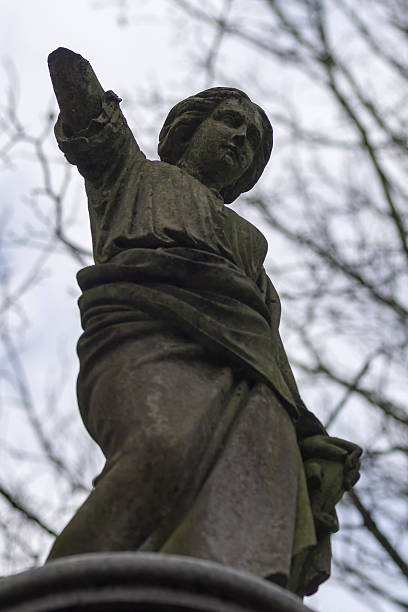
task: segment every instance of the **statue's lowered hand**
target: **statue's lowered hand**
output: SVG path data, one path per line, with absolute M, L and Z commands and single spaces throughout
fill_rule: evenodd
M 341 498 L 346 490 L 350 490 L 359 479 L 360 457 L 363 451 L 360 447 L 343 439 L 320 435 L 315 435 L 300 441 L 300 448 L 304 463 L 305 472 L 313 514 L 317 531 L 333 533 L 339 529 L 335 506 Z
M 361 447 L 349 441 L 339 438 L 321 435 L 317 435 L 303 439 L 300 444 L 300 448 L 303 459 L 307 462 L 310 460 L 322 460 L 335 461 L 343 463 L 344 479 L 344 490 L 349 490 L 355 485 L 359 478 L 360 458 L 362 451 Z

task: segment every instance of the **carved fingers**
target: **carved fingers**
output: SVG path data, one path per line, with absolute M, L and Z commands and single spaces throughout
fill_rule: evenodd
M 305 474 L 316 528 L 318 532 L 333 533 L 339 529 L 335 506 L 341 498 L 346 490 L 351 489 L 357 481 L 359 477 L 360 457 L 363 450 L 356 445 L 343 439 L 320 435 L 315 435 L 301 441 L 300 447 L 304 463 Z

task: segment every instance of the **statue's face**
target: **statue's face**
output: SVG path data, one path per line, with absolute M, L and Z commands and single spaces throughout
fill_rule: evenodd
M 202 122 L 193 135 L 186 150 L 178 164 L 209 187 L 219 190 L 234 183 L 247 171 L 254 159 L 255 153 L 261 143 L 262 125 L 261 117 L 256 107 L 249 100 L 234 98 L 229 98 L 220 104 L 207 119 Z

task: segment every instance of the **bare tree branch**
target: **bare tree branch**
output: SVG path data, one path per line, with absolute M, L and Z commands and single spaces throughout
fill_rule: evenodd
M 350 491 L 349 495 L 355 507 L 356 507 L 362 518 L 365 526 L 380 544 L 405 576 L 408 578 L 408 564 L 402 558 L 384 534 L 378 527 L 367 508 L 365 506 L 355 491 Z
M 0 495 L 9 503 L 11 507 L 24 515 L 29 521 L 34 523 L 50 535 L 56 537 L 57 533 L 51 528 L 35 513 L 30 510 L 20 501 L 5 488 L 4 486 L 0 485 Z

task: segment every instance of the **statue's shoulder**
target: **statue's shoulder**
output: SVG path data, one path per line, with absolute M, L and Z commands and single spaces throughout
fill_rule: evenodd
M 233 231 L 237 233 L 237 237 L 242 240 L 243 238 L 249 239 L 259 253 L 263 253 L 263 259 L 265 258 L 268 248 L 267 240 L 262 232 L 253 224 L 245 218 L 230 208 L 226 206 L 224 208 L 224 213 L 226 221 L 226 225 Z

